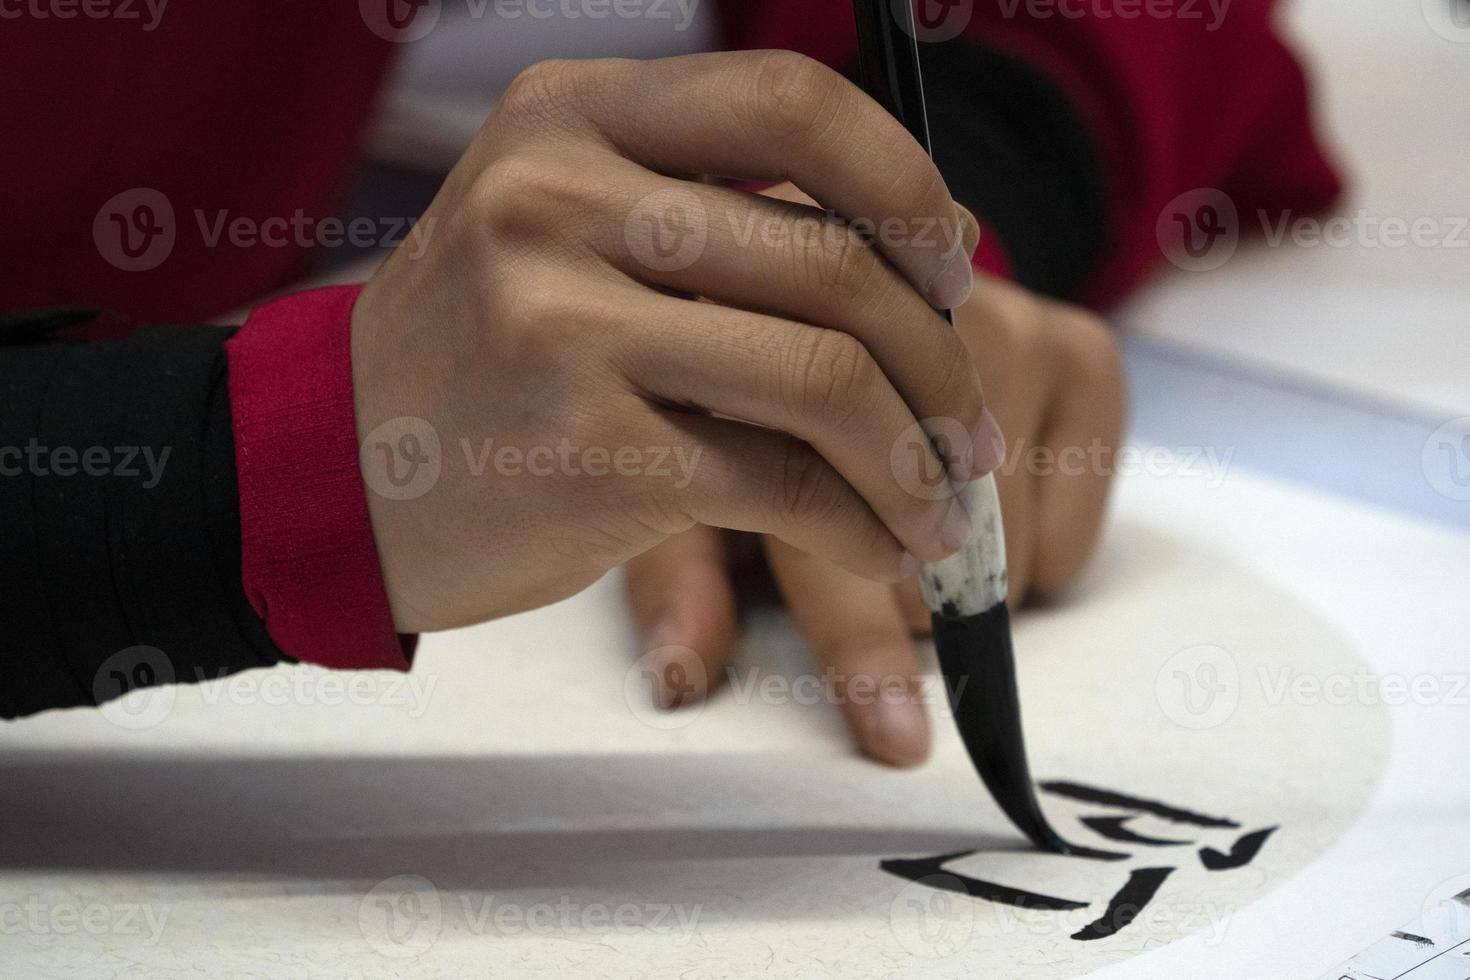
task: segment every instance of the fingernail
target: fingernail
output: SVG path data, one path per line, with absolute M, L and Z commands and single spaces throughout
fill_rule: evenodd
M 900 581 L 906 581 L 917 576 L 922 567 L 922 562 L 911 553 L 905 552 L 900 561 L 898 576 Z
M 999 469 L 1005 460 L 1007 447 L 1005 437 L 991 411 L 988 407 L 983 410 L 981 418 L 974 431 L 974 450 L 972 462 L 973 470 L 973 478 L 977 479 Z
M 904 692 L 896 696 L 885 692 L 865 708 L 864 718 L 869 752 L 883 761 L 897 765 L 911 765 L 922 761 L 927 753 L 929 737 L 928 719 L 923 705 L 911 694 Z
M 954 309 L 963 305 L 973 292 L 974 278 L 970 256 L 965 254 L 955 254 L 949 260 L 939 274 L 931 281 L 928 291 L 929 302 L 938 309 Z
M 963 548 L 968 541 L 972 530 L 972 520 L 958 497 L 952 500 L 952 502 L 941 529 L 941 543 L 947 555 L 954 554 Z
M 659 709 L 670 710 L 703 697 L 707 689 L 707 680 L 703 663 L 694 650 L 680 642 L 683 633 L 673 620 L 663 620 L 649 633 L 645 643 L 646 655 L 646 669 L 658 680 L 655 686 L 655 699 Z
M 677 623 L 674 619 L 667 617 L 657 621 L 656 625 L 646 632 L 644 640 L 645 652 L 651 653 L 664 647 L 679 646 L 682 635 Z

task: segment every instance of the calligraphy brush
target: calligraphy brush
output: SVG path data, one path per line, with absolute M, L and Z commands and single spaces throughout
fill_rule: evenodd
M 960 553 L 923 569 L 920 586 L 931 617 L 935 646 L 953 713 L 968 754 L 986 787 L 1011 821 L 1039 848 L 1066 853 L 1074 850 L 1048 824 L 1037 801 L 1026 758 L 1007 601 L 1008 586 L 1003 527 L 994 474 L 973 481 L 959 491 L 972 519 L 972 534 Z M 912 6 L 907 0 L 853 0 L 859 40 L 861 80 L 864 90 L 904 125 L 925 150 L 932 154 Z M 952 312 L 940 311 L 952 325 Z

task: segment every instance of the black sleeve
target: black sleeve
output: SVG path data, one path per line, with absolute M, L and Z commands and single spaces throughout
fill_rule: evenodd
M 954 196 L 992 228 L 1011 261 L 1015 281 L 1038 293 L 1065 299 L 1075 298 L 1104 252 L 1107 242 L 1105 190 L 1100 159 L 1085 124 L 1063 91 L 1049 78 L 1024 62 L 963 37 L 946 42 L 920 45 L 933 154 Z
M 139 328 L 123 340 L 88 343 L 49 340 L 54 331 L 92 319 L 93 311 L 57 310 L 0 318 L 0 532 L 5 541 L 0 566 L 0 717 L 12 718 L 50 708 L 102 703 L 139 685 L 196 681 L 284 660 L 245 597 L 241 580 L 239 504 L 223 343 L 233 331 L 219 327 Z

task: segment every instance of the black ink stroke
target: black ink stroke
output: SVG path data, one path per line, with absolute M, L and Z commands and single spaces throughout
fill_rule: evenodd
M 1152 837 L 1130 829 L 1126 823 L 1141 814 L 1151 814 L 1173 823 L 1204 828 L 1241 828 L 1239 822 L 1179 808 L 1161 802 L 1071 782 L 1059 781 L 1039 784 L 1042 791 L 1084 803 L 1134 811 L 1128 814 L 1079 817 L 1081 824 L 1103 839 L 1148 847 L 1193 846 L 1197 841 Z M 988 901 L 1023 909 L 1070 911 L 1089 907 L 1090 903 L 1032 892 L 947 871 L 944 864 L 980 852 L 972 849 L 925 858 L 881 860 L 880 869 L 906 880 Z M 1070 936 L 1075 941 L 1094 941 L 1115 935 L 1135 920 L 1178 866 L 1136 868 L 1109 901 L 1102 915 Z M 1251 863 L 1278 827 L 1272 826 L 1243 834 L 1235 840 L 1228 853 L 1203 845 L 1196 852 L 1207 871 L 1231 870 Z M 1133 855 L 1067 845 L 1062 855 L 1104 860 L 1126 860 Z M 1455 898 L 1470 905 L 1470 889 Z
M 1199 856 L 1204 867 L 1211 871 L 1230 870 L 1244 866 L 1254 859 L 1266 841 L 1278 828 L 1270 827 L 1243 835 L 1236 841 L 1228 855 L 1214 848 L 1206 847 L 1200 849 Z
M 1154 896 L 1164 881 L 1176 869 L 1169 867 L 1135 869 L 1128 880 L 1113 897 L 1102 915 L 1071 936 L 1074 941 L 1093 941 L 1110 937 L 1131 923 Z
M 1111 861 L 1121 861 L 1126 860 L 1131 856 L 1123 853 L 1091 848 L 1068 843 L 1067 849 L 1062 856 L 1075 857 L 1092 860 Z
M 910 881 L 922 882 L 932 887 L 1023 909 L 1039 909 L 1055 911 L 1067 911 L 1085 908 L 1090 904 L 1027 891 L 977 879 L 943 869 L 945 863 L 977 853 L 971 850 L 925 858 L 884 860 L 880 862 L 880 869 Z
M 1131 830 L 1124 826 L 1133 816 L 1094 816 L 1082 818 L 1080 822 L 1098 835 L 1107 839 L 1124 843 L 1132 843 L 1147 846 L 1165 846 L 1188 845 L 1193 841 L 1156 838 L 1141 834 Z
M 1229 819 L 1210 816 L 1178 808 L 1162 803 L 1107 790 L 1064 781 L 1053 781 L 1039 784 L 1045 792 L 1079 801 L 1150 813 L 1174 823 L 1181 823 L 1210 828 L 1240 828 L 1240 824 Z

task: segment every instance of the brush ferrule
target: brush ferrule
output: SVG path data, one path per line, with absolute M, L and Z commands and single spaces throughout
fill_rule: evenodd
M 971 517 L 972 527 L 970 538 L 959 552 L 943 561 L 925 566 L 921 578 L 921 589 L 925 601 L 932 612 L 950 619 L 982 613 L 1006 600 L 1008 588 L 1004 535 L 995 477 L 991 474 L 969 483 L 958 490 L 958 498 Z

